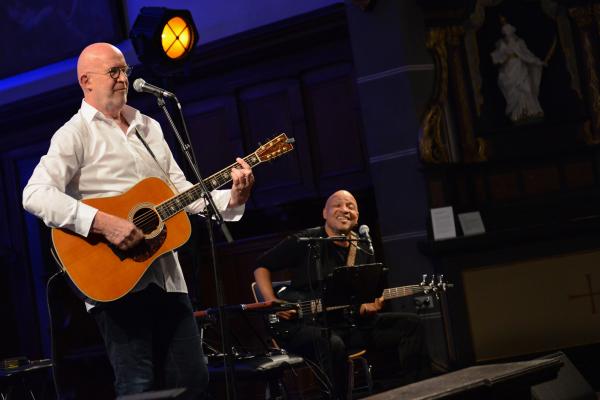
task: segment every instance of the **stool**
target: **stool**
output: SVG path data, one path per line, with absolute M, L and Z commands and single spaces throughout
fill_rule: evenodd
M 357 352 L 348 355 L 348 362 L 349 366 L 348 371 L 348 391 L 347 398 L 351 399 L 354 392 L 366 389 L 368 394 L 371 394 L 373 389 L 373 382 L 371 372 L 371 368 L 367 360 L 364 356 L 367 352 L 364 349 Z M 358 364 L 362 369 L 363 377 L 364 375 L 365 384 L 361 386 L 355 386 L 355 364 Z

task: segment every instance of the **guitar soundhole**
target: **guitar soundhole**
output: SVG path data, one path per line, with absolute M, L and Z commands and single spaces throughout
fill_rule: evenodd
M 148 235 L 155 231 L 161 221 L 158 215 L 155 210 L 148 208 L 141 208 L 134 213 L 133 218 L 133 223 L 146 235 Z

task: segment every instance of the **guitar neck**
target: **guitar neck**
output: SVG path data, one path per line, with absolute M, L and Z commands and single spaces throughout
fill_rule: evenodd
M 410 285 L 406 286 L 384 289 L 383 294 L 384 300 L 386 300 L 404 297 L 420 293 L 425 290 L 423 286 L 419 285 Z
M 404 297 L 420 293 L 427 289 L 420 285 L 409 285 L 406 286 L 384 289 L 382 296 L 387 300 Z M 323 312 L 323 311 L 333 311 L 350 307 L 350 305 L 342 305 L 326 307 L 324 310 L 321 299 L 315 299 L 309 301 L 297 303 L 299 307 L 304 309 L 304 311 L 314 314 Z
M 200 184 L 196 184 L 185 191 L 156 206 L 156 209 L 162 219 L 165 220 L 178 213 L 190 204 L 202 197 L 203 192 Z M 211 191 L 223 186 L 232 180 L 231 173 L 231 168 L 241 168 L 241 165 L 236 162 L 203 180 L 204 185 Z M 252 168 L 262 162 L 255 152 L 243 158 Z

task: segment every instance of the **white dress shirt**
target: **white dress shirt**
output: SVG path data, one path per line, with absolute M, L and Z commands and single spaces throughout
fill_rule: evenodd
M 26 210 L 42 219 L 47 226 L 65 228 L 87 237 L 90 231 L 97 209 L 79 201 L 83 199 L 120 195 L 144 178 L 155 176 L 167 181 L 164 174 L 135 133 L 136 128 L 147 144 L 179 193 L 192 186 L 176 163 L 165 140 L 159 122 L 126 105 L 121 113 L 130 124 L 125 134 L 115 122 L 84 101 L 78 112 L 53 135 L 48 152 L 40 160 L 23 192 L 23 205 Z M 168 252 L 155 260 L 133 290 L 141 290 L 153 282 L 166 291 L 188 293 L 176 252 Z M 229 210 L 230 190 L 214 190 L 212 194 L 216 205 L 226 220 L 239 220 L 244 212 L 244 205 Z M 188 206 L 185 210 L 192 213 L 201 212 L 205 208 L 204 200 L 200 199 Z

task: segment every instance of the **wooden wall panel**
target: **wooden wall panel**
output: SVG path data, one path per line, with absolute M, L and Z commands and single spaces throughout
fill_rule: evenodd
M 253 193 L 253 200 L 257 207 L 262 207 L 313 196 L 316 192 L 313 177 L 313 165 L 309 150 L 310 145 L 306 133 L 306 124 L 299 81 L 293 80 L 278 80 L 258 85 L 242 90 L 239 96 L 241 120 L 245 143 L 265 142 L 265 138 L 284 132 L 295 139 L 294 150 L 278 159 L 274 160 L 271 164 L 256 171 L 257 186 Z
M 507 172 L 499 172 L 490 174 L 489 180 L 490 192 L 492 200 L 497 202 L 501 202 L 509 200 L 515 200 L 520 197 L 520 193 L 518 179 L 518 174 L 514 171 L 509 171 Z
M 430 208 L 436 208 L 445 206 L 447 204 L 447 200 L 444 191 L 444 187 L 442 179 L 430 179 L 428 182 Z
M 360 180 L 364 181 L 367 173 L 366 158 L 367 153 L 363 140 L 359 106 L 355 88 L 354 73 L 350 64 L 340 64 L 310 71 L 303 76 L 303 88 L 309 136 L 311 141 L 311 151 L 313 155 L 316 180 L 324 195 L 338 189 L 340 185 L 346 185 L 355 186 Z
M 525 168 L 522 173 L 523 179 L 523 184 L 525 195 L 529 196 L 534 195 L 542 195 L 560 191 L 560 180 L 559 171 L 556 165 L 540 165 L 538 166 Z
M 235 98 L 228 96 L 219 96 L 219 97 L 207 99 L 191 103 L 186 110 L 188 128 L 201 174 L 206 178 L 234 162 L 236 157 L 248 155 L 249 150 L 244 148 L 240 132 Z M 230 188 L 229 184 L 223 188 Z M 193 176 L 187 176 L 191 180 Z
M 565 163 L 564 170 L 565 184 L 570 189 L 584 188 L 586 187 L 591 188 L 595 183 L 595 178 L 593 162 L 592 160 L 577 160 L 575 161 L 568 161 Z

